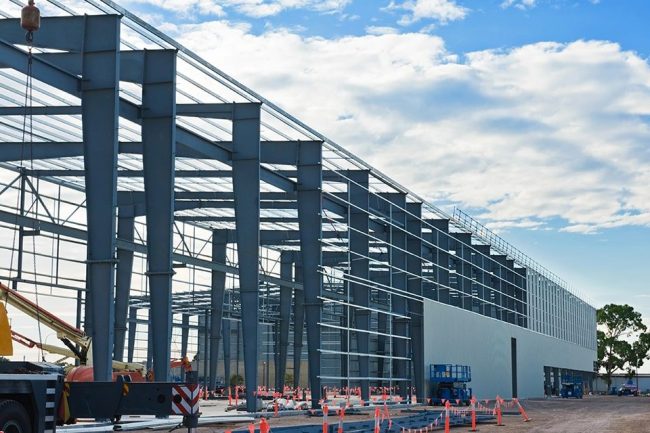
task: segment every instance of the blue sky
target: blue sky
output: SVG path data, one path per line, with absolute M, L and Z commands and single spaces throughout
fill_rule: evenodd
M 608 302 L 631 303 L 650 318 L 650 295 L 647 273 L 650 256 L 647 246 L 650 235 L 650 145 L 650 69 L 648 65 L 650 2 L 642 0 L 129 0 L 122 3 L 218 66 L 420 194 L 442 206 L 463 208 L 572 284 L 598 306 Z
M 160 14 L 169 22 L 198 22 L 224 18 L 229 20 L 246 22 L 252 26 L 251 32 L 258 34 L 267 31 L 270 26 L 291 28 L 306 36 L 320 36 L 328 38 L 367 34 L 367 27 L 393 27 L 402 32 L 413 32 L 426 31 L 443 37 L 449 49 L 459 53 L 485 49 L 508 48 L 541 41 L 569 42 L 579 39 L 592 39 L 616 41 L 625 49 L 631 49 L 646 57 L 650 54 L 650 42 L 647 37 L 647 26 L 650 15 L 650 3 L 644 0 L 536 0 L 532 2 L 518 0 L 509 5 L 505 0 L 460 0 L 453 3 L 467 9 L 462 19 L 442 21 L 432 18 L 424 18 L 405 26 L 397 23 L 406 10 L 389 6 L 403 4 L 409 1 L 368 0 L 334 1 L 330 3 L 341 5 L 324 11 L 300 7 L 286 7 L 275 14 L 259 16 L 254 13 L 245 13 L 237 5 L 254 4 L 293 3 L 278 1 L 217 1 L 207 2 L 222 5 L 223 14 L 212 13 L 179 15 L 177 8 L 163 6 L 175 3 L 162 0 L 138 0 L 124 2 L 135 11 Z M 297 4 L 310 2 L 295 1 Z

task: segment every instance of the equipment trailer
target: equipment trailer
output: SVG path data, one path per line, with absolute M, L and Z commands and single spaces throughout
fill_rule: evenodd
M 189 429 L 197 428 L 199 413 L 199 392 L 196 372 L 187 372 L 189 384 L 129 382 L 129 376 L 120 376 L 116 382 L 64 382 L 61 367 L 47 363 L 15 362 L 0 362 L 0 431 L 7 433 L 55 433 L 57 424 L 72 423 L 78 418 L 90 418 L 117 421 L 124 415 L 152 415 L 158 417 L 165 417 L 171 415 L 184 415 L 183 425 Z

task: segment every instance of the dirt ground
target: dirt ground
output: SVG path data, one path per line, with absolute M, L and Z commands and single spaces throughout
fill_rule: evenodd
M 578 400 L 567 400 L 554 398 L 549 400 L 523 400 L 522 404 L 532 421 L 524 422 L 520 416 L 508 415 L 503 417 L 504 427 L 493 424 L 479 424 L 478 431 L 485 433 L 600 433 L 650 433 L 650 398 L 642 397 L 593 396 Z M 274 427 L 301 424 L 320 424 L 320 418 L 297 417 L 287 417 L 270 419 L 271 433 Z M 205 426 L 198 429 L 198 433 L 223 433 L 227 430 L 244 429 L 246 425 L 221 424 L 210 427 Z M 363 420 L 367 415 L 345 417 L 347 421 Z M 469 431 L 469 427 L 452 428 L 452 431 L 463 432 Z M 330 422 L 335 422 L 336 417 L 332 417 Z M 392 416 L 401 416 L 397 413 L 393 412 Z M 144 430 L 140 433 L 151 432 L 151 430 Z
M 480 425 L 479 430 L 484 433 L 498 432 L 503 433 L 523 432 L 528 433 L 598 433 L 602 432 L 621 433 L 650 433 L 650 398 L 640 397 L 594 396 L 578 400 L 572 399 L 528 400 L 521 402 L 532 421 L 524 423 L 520 417 L 512 416 L 503 417 L 505 426 L 501 427 L 494 425 Z

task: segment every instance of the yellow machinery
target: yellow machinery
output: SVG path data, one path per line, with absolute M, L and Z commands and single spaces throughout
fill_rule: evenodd
M 0 356 L 12 356 L 13 352 L 12 337 L 8 319 L 7 312 L 4 304 L 0 303 Z
M 12 347 L 12 339 L 28 347 L 37 347 L 48 352 L 66 357 L 73 357 L 80 360 L 81 365 L 92 365 L 92 358 L 91 354 L 92 340 L 82 331 L 64 321 L 48 311 L 37 305 L 19 293 L 0 283 L 0 355 L 11 356 L 13 352 Z M 66 345 L 67 349 L 56 346 L 38 343 L 18 333 L 11 331 L 4 303 L 9 304 L 24 313 L 56 332 L 58 338 Z M 113 369 L 144 372 L 145 368 L 142 364 L 113 361 Z
M 8 304 L 36 320 L 56 332 L 57 336 L 80 361 L 82 364 L 86 364 L 91 346 L 91 339 L 82 331 L 60 319 L 48 311 L 37 305 L 19 293 L 0 283 L 0 301 Z

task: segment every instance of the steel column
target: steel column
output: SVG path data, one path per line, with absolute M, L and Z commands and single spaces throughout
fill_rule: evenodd
M 143 162 L 146 207 L 148 276 L 151 302 L 151 318 L 153 337 L 153 363 L 155 381 L 169 381 L 170 349 L 172 330 L 171 296 L 173 271 L 172 267 L 175 152 L 176 139 L 175 134 L 176 54 L 174 50 L 145 51 L 143 76 L 142 119 Z
M 189 330 L 190 314 L 182 314 L 181 342 L 181 356 L 182 358 L 187 356 L 188 345 L 189 335 Z
M 206 376 L 208 351 L 206 333 L 207 326 L 206 325 L 206 316 L 201 313 L 198 317 L 197 342 L 197 352 L 196 356 L 197 364 L 197 370 L 202 373 L 202 377 L 205 379 Z
M 204 331 L 203 334 L 204 355 L 203 360 L 203 383 L 205 387 L 207 387 L 209 378 L 208 376 L 209 364 L 210 340 L 209 337 L 210 321 L 209 310 L 205 311 L 203 326 Z
M 83 65 L 82 74 L 83 80 L 81 100 L 82 104 L 82 124 L 84 147 L 84 168 L 87 211 L 88 240 L 87 247 L 87 293 L 90 297 L 91 313 L 85 317 L 92 317 L 92 328 L 89 333 L 93 340 L 93 364 L 95 381 L 112 381 L 112 357 L 114 338 L 114 300 L 116 223 L 115 218 L 117 180 L 119 73 L 120 18 L 116 16 L 85 17 L 84 23 L 82 61 Z
M 419 296 L 423 295 L 422 272 L 422 226 L 421 219 L 422 203 L 407 203 L 406 225 L 408 234 L 407 243 L 407 262 L 408 280 L 407 285 L 409 293 Z M 412 361 L 413 380 L 412 384 L 415 388 L 418 401 L 424 401 L 425 395 L 424 389 L 425 385 L 424 347 L 423 320 L 423 301 L 408 299 L 408 314 L 410 318 L 409 326 L 410 344 L 410 354 Z
M 146 363 L 148 372 L 152 371 L 153 365 L 153 334 L 151 318 L 151 308 L 148 313 L 149 313 L 148 321 L 147 326 L 147 359 Z
M 22 273 L 23 269 L 24 243 L 24 228 L 21 224 L 18 228 L 17 264 L 16 276 L 12 284 L 13 291 L 18 291 L 18 283 L 23 277 Z M 20 191 L 19 196 L 20 206 L 19 210 L 20 216 L 25 216 L 26 184 L 27 177 L 24 173 L 24 168 L 21 168 L 20 183 Z M 24 151 L 21 145 L 21 158 Z M 13 266 L 12 262 L 9 266 Z M 20 164 L 23 164 L 22 159 Z
M 137 315 L 138 309 L 134 307 L 129 307 L 129 318 L 128 335 L 127 356 L 127 360 L 129 363 L 133 362 L 134 353 L 136 340 L 137 322 Z
M 348 328 L 348 317 L 347 316 L 341 316 L 339 326 L 342 328 L 339 330 L 340 346 L 340 351 L 344 353 L 349 352 L 350 345 L 348 343 L 349 334 L 350 332 Z M 349 355 L 343 353 L 340 357 L 340 375 L 342 378 L 340 382 L 340 387 L 348 387 L 352 386 L 349 379 L 350 374 L 349 363 Z M 348 286 L 348 282 L 343 282 L 344 286 Z M 347 287 L 344 291 L 348 291 Z
M 281 392 L 284 388 L 287 362 L 289 339 L 289 334 L 292 297 L 292 289 L 289 287 L 280 287 L 280 304 L 279 347 L 276 368 L 276 389 Z M 281 262 L 280 275 L 283 280 L 293 281 L 293 253 L 286 251 L 281 253 Z
M 216 390 L 217 365 L 219 342 L 221 334 L 226 278 L 226 272 L 213 270 L 211 274 L 211 310 L 210 315 L 211 319 L 210 324 L 209 365 L 209 389 Z M 212 247 L 212 261 L 219 263 L 226 263 L 228 232 L 225 230 L 213 230 Z
M 397 226 L 404 227 L 406 223 L 406 195 L 399 193 L 382 194 L 382 196 L 391 202 L 389 213 L 391 219 L 390 232 L 391 243 L 389 247 L 390 265 L 390 279 L 392 287 L 399 290 L 407 290 L 406 258 L 406 232 Z M 407 299 L 401 295 L 392 293 L 391 298 L 392 312 L 402 315 L 407 315 Z M 393 334 L 399 336 L 408 336 L 408 320 L 400 317 L 392 317 Z M 392 340 L 393 356 L 404 358 L 408 356 L 406 339 L 398 338 Z M 400 379 L 408 377 L 407 361 L 395 358 L 392 362 L 395 376 Z M 400 382 L 399 387 L 399 394 L 405 398 L 407 394 L 407 382 Z
M 260 240 L 260 104 L 248 104 L 246 105 L 236 105 L 233 121 L 233 156 L 232 169 L 235 210 L 240 290 L 242 317 L 247 318 L 242 322 L 244 353 L 244 364 L 247 410 L 254 413 L 257 409 L 256 399 L 257 381 L 258 351 L 259 250 Z
M 317 142 L 306 142 L 299 145 L 298 169 L 298 211 L 300 234 L 301 255 L 303 270 L 303 286 L 307 333 L 309 386 L 311 390 L 312 408 L 318 408 L 320 399 L 320 330 L 319 325 L 323 303 L 318 299 L 321 294 L 322 277 L 320 273 L 321 259 L 321 228 L 322 152 L 322 144 Z
M 223 319 L 222 322 L 223 347 L 224 355 L 224 376 L 225 386 L 230 386 L 230 380 L 231 372 L 230 374 L 231 364 L 231 323 L 229 319 Z
M 300 379 L 302 356 L 305 313 L 305 302 L 304 291 L 300 290 L 301 291 L 296 290 L 294 294 L 294 339 L 293 343 L 294 347 L 293 360 L 294 388 L 298 387 L 300 383 Z M 296 282 L 302 282 L 303 276 L 302 265 L 296 262 L 295 277 Z
M 117 271 L 116 280 L 115 303 L 114 350 L 113 359 L 123 362 L 125 338 L 127 319 L 129 295 L 131 284 L 134 252 L 126 249 L 117 248 Z M 131 215 L 124 216 L 122 210 L 118 214 L 118 221 L 117 234 L 118 238 L 128 242 L 133 242 L 134 238 L 134 219 Z
M 352 280 L 368 281 L 370 279 L 369 272 L 369 220 L 369 203 L 368 196 L 369 172 L 365 171 L 349 172 L 350 181 L 348 185 L 349 211 L 348 235 L 350 254 L 350 272 Z M 369 354 L 369 334 L 365 332 L 356 332 L 357 350 L 362 356 L 358 356 L 359 370 L 359 377 L 366 378 L 370 376 L 369 371 L 370 357 L 362 355 Z M 369 288 L 364 284 L 355 283 L 351 281 L 349 284 L 354 304 L 363 307 L 369 307 Z M 368 331 L 370 327 L 370 310 L 362 308 L 354 309 L 354 317 L 356 328 L 362 331 Z M 370 400 L 368 379 L 362 379 L 360 383 L 362 400 L 366 401 Z

